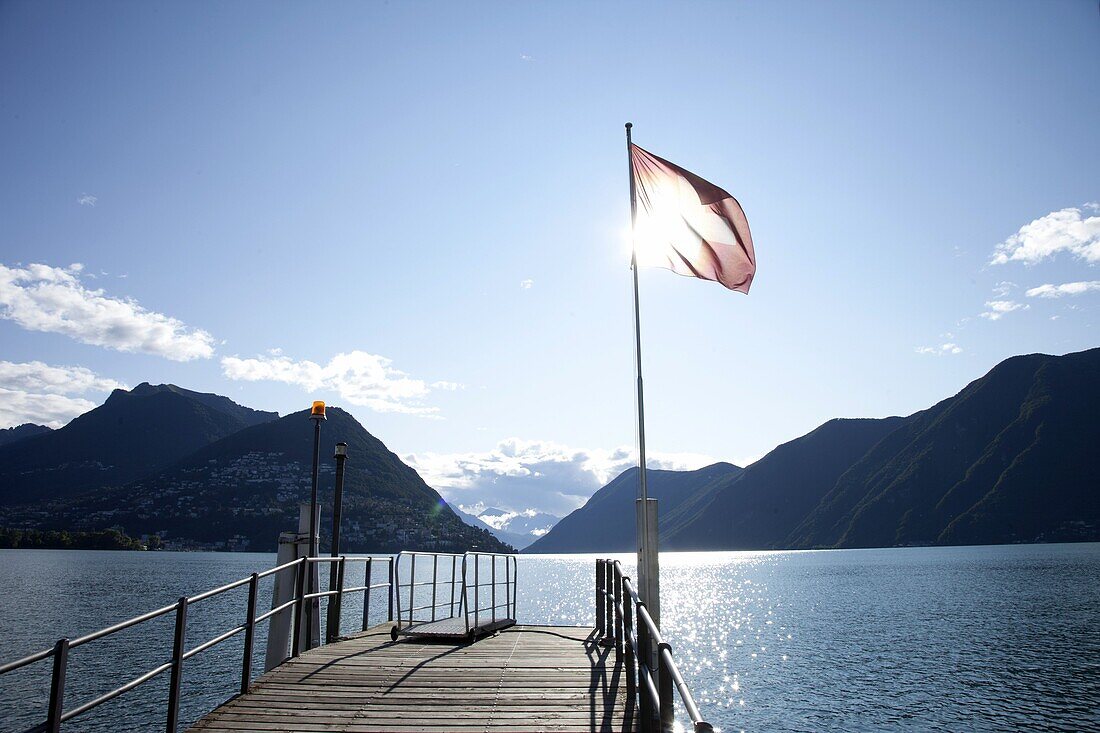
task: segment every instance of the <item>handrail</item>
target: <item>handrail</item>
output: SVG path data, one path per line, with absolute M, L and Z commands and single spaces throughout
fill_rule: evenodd
M 188 604 L 192 605 L 198 602 L 242 586 L 250 582 L 251 577 L 248 577 L 229 583 L 217 588 L 205 591 L 194 596 L 188 598 Z
M 55 652 L 55 648 L 51 648 L 27 656 L 9 663 L 0 666 L 0 675 L 10 672 L 38 661 L 54 656 Z
M 175 610 L 177 604 L 172 604 L 161 608 L 102 629 L 74 639 L 69 644 L 70 649 L 83 644 L 115 633 L 152 619 L 162 616 Z
M 373 590 L 388 588 L 389 617 L 392 621 L 394 588 L 393 557 L 341 556 L 300 558 L 179 600 L 168 605 L 70 640 L 64 637 L 52 647 L 0 666 L 0 676 L 46 659 L 53 659 L 53 672 L 46 720 L 29 730 L 57 733 L 62 723 L 85 713 L 133 689 L 167 671 L 172 672 L 167 709 L 167 732 L 175 733 L 178 721 L 179 696 L 183 662 L 245 631 L 245 647 L 242 665 L 241 692 L 245 692 L 251 683 L 252 643 L 256 624 L 272 619 L 281 612 L 296 608 L 300 612 L 309 600 L 325 597 L 335 598 L 336 620 L 330 626 L 330 640 L 333 627 L 338 632 L 342 596 L 360 591 L 364 597 L 363 630 L 367 628 L 370 595 Z M 64 710 L 64 689 L 69 650 L 174 612 L 176 616 L 176 627 L 171 660 L 143 673 L 108 692 L 68 710 Z M 202 642 L 187 651 L 184 645 L 188 606 L 246 586 L 250 589 L 245 622 Z M 258 615 L 256 609 L 259 580 L 293 568 L 295 578 L 305 575 L 304 569 L 323 562 L 338 563 L 339 570 L 337 588 L 305 594 L 305 583 L 294 581 L 298 591 L 292 599 Z M 349 562 L 366 563 L 366 576 L 363 586 L 344 587 L 343 566 Z M 372 562 L 376 559 L 389 563 L 388 583 L 372 583 Z M 300 653 L 296 642 L 291 656 Z
M 673 658 L 671 645 L 666 642 L 629 576 L 625 575 L 620 561 L 598 559 L 596 569 L 597 633 L 604 637 L 604 643 L 615 646 L 617 656 L 626 656 L 628 695 L 638 694 L 640 729 L 643 733 L 672 731 L 674 726 L 672 690 L 676 689 L 692 722 L 694 733 L 713 733 L 713 727 L 703 719 L 696 703 Z M 638 668 L 638 685 L 635 684 L 634 671 L 635 660 Z

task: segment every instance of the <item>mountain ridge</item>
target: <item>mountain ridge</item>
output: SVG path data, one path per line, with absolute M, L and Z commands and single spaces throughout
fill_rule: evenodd
M 635 534 L 635 500 L 640 474 L 639 467 L 632 467 L 622 473 L 595 493 L 584 506 L 564 517 L 547 533 L 528 546 L 524 552 L 537 553 L 612 551 L 632 551 Z M 744 469 L 726 462 L 719 462 L 693 471 L 681 472 L 649 468 L 646 474 L 649 497 L 659 499 L 658 522 L 659 531 L 667 520 L 667 515 L 695 492 L 725 478 L 739 474 Z
M 0 429 L 0 447 L 21 440 L 31 437 L 52 432 L 53 429 L 47 426 L 29 423 L 19 425 L 4 429 Z
M 737 474 L 680 491 L 672 507 L 661 501 L 659 536 L 663 550 L 795 549 L 1089 540 L 1100 540 L 1100 465 L 1095 446 L 1100 444 L 1100 352 L 1100 348 L 1058 356 L 1031 354 L 1007 358 L 951 396 L 906 417 L 834 419 L 775 449 Z M 621 538 L 562 542 L 566 530 L 582 516 L 599 513 L 601 492 L 622 481 L 626 473 L 611 482 L 529 549 L 536 552 L 552 546 L 559 552 L 623 551 Z M 692 484 L 691 472 L 667 472 L 666 481 Z
M 201 447 L 242 429 L 275 418 L 277 413 L 267 413 L 238 405 L 227 398 L 189 391 L 172 385 L 155 386 L 144 383 L 130 391 L 115 389 L 103 404 L 77 417 L 61 428 L 0 446 L 0 506 L 74 495 L 105 486 L 119 486 L 167 466 Z
M 207 445 L 161 469 L 126 484 L 34 506 L 7 510 L 6 523 L 21 526 L 37 519 L 37 528 L 88 531 L 116 528 L 132 536 L 155 535 L 181 548 L 275 550 L 278 533 L 297 528 L 299 505 L 309 500 L 313 436 L 308 410 L 247 427 Z M 400 550 L 412 543 L 419 549 L 457 550 L 472 547 L 496 551 L 510 549 L 487 532 L 469 527 L 447 509 L 442 497 L 342 408 L 330 407 L 321 432 L 326 445 L 340 440 L 349 444 L 343 498 L 342 549 L 351 552 Z M 320 534 L 323 546 L 328 544 L 334 472 L 332 460 L 323 460 L 319 467 Z

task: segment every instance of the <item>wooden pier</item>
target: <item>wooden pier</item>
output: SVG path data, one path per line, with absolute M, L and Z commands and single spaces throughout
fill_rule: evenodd
M 309 733 L 315 731 L 342 731 L 356 733 L 415 731 L 471 733 L 475 731 L 547 731 L 571 733 L 636 731 L 637 719 L 633 696 L 627 696 L 625 666 L 613 646 L 600 645 L 594 628 L 539 626 L 514 626 L 474 642 L 407 638 L 391 642 L 389 622 L 351 637 L 307 651 L 256 679 L 246 693 L 236 696 L 200 720 L 190 731 Z
M 0 677 L 48 660 L 52 665 L 48 703 L 40 722 L 23 733 L 62 733 L 63 725 L 161 675 L 169 677 L 163 721 L 165 733 L 178 733 L 184 672 L 201 673 L 202 665 L 189 661 L 240 634 L 244 637 L 239 693 L 197 722 L 190 731 L 313 733 L 317 731 L 461 733 L 515 731 L 672 733 L 680 727 L 675 719 L 674 692 L 678 692 L 693 733 L 713 733 L 713 728 L 702 716 L 662 634 L 618 561 L 595 560 L 595 627 L 516 626 L 516 559 L 510 556 L 470 552 L 462 554 L 402 552 L 395 557 L 301 557 L 76 638 L 61 638 L 51 647 L 0 666 Z M 90 700 L 67 701 L 65 693 L 69 651 L 173 614 L 176 623 L 168 661 L 138 674 L 118 660 L 110 661 L 119 686 Z M 247 590 L 243 622 L 205 640 L 188 640 L 188 611 L 193 605 Z M 362 632 L 340 637 L 342 600 L 351 593 L 363 593 Z M 265 674 L 253 676 L 254 639 L 258 625 L 268 624 L 268 651 Z M 336 565 L 329 589 L 308 592 L 313 567 L 325 563 Z M 389 622 L 368 628 L 371 593 L 381 594 Z M 259 582 L 276 575 L 271 609 L 259 612 Z M 307 630 L 319 633 L 320 599 L 329 599 L 326 643 L 318 645 Z M 362 585 L 348 586 L 348 566 L 363 565 Z M 375 559 L 386 570 L 387 581 L 378 584 L 372 573 Z M 280 596 L 279 574 L 285 588 L 295 588 L 292 598 Z M 417 556 L 422 558 L 420 575 L 414 571 Z M 505 568 L 498 573 L 497 561 L 504 556 Z

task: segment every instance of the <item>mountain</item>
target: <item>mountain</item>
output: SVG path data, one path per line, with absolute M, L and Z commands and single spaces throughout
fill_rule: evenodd
M 174 386 L 143 383 L 132 390 L 115 390 L 102 405 L 76 418 L 60 429 L 0 446 L 0 506 L 76 495 L 83 492 L 121 485 L 168 466 L 202 447 L 245 428 L 275 419 L 278 414 L 248 409 L 218 395 L 197 393 Z
M 907 417 L 831 420 L 806 435 L 780 446 L 745 469 L 702 482 L 697 472 L 651 471 L 651 494 L 660 499 L 660 543 L 665 550 L 791 549 L 1100 540 L 1100 348 L 1062 356 L 1032 355 L 1009 358 L 950 398 Z M 634 549 L 633 515 L 625 513 L 637 489 L 637 469 L 631 469 L 596 493 L 588 502 L 527 549 L 531 552 L 627 551 Z M 608 534 L 617 513 L 631 523 Z M 617 497 L 614 508 L 609 507 L 610 495 Z
M 245 426 L 250 426 L 277 419 L 279 416 L 277 412 L 260 411 L 237 404 L 225 396 L 212 393 L 202 393 L 184 389 L 172 384 L 154 386 L 148 383 L 142 383 L 129 392 L 132 396 L 149 396 L 164 392 L 168 392 L 189 398 L 212 409 L 235 418 Z
M 469 525 L 490 532 L 494 531 L 492 527 L 481 520 L 475 515 L 463 511 L 457 507 L 452 505 L 448 505 L 455 514 L 464 522 Z
M 475 516 L 452 507 L 453 511 L 467 524 L 484 529 L 503 542 L 521 550 L 525 548 L 548 531 L 560 518 L 551 514 L 529 510 L 522 512 L 514 512 L 493 507 L 483 510 L 479 515 Z
M 530 535 L 537 537 L 543 536 L 560 520 L 558 516 L 534 510 L 528 510 L 517 512 L 491 507 L 484 510 L 478 515 L 479 519 L 497 529 L 515 534 Z
M 482 521 L 479 517 L 463 511 L 456 507 L 449 505 L 451 509 L 463 522 L 472 527 L 481 529 L 491 534 L 500 541 L 517 549 L 522 549 L 531 543 L 536 538 L 499 530 Z
M 1100 539 L 1100 348 L 1058 357 L 1039 354 L 1009 358 L 951 398 L 913 416 L 853 464 L 786 540 L 792 546 L 860 547 L 919 544 L 969 544 Z
M 115 528 L 132 536 L 158 534 L 171 547 L 231 548 L 273 552 L 280 532 L 297 529 L 299 505 L 309 501 L 314 430 L 307 410 L 245 428 L 202 447 L 161 470 L 117 488 L 6 512 L 0 524 L 19 526 L 30 523 L 45 529 L 97 530 Z M 322 427 L 323 453 L 318 472 L 322 546 L 328 547 L 335 470 L 331 450 L 336 441 L 349 444 L 343 497 L 342 550 L 383 552 L 407 549 L 464 550 L 475 546 L 484 550 L 505 551 L 509 549 L 486 531 L 466 526 L 422 479 L 345 411 L 330 407 Z
M 46 426 L 29 423 L 5 429 L 0 429 L 0 446 L 2 446 L 30 437 L 51 432 L 53 430 Z
M 804 436 L 780 446 L 736 475 L 703 487 L 673 508 L 659 507 L 666 520 L 660 526 L 661 546 L 668 549 L 691 550 L 714 548 L 733 549 L 781 548 L 786 546 L 787 537 L 832 487 L 840 476 L 873 446 L 905 421 L 901 417 L 881 419 L 833 419 Z
M 581 507 L 559 521 L 550 531 L 526 548 L 525 552 L 533 553 L 628 552 L 635 549 L 635 501 L 638 491 L 639 469 L 635 467 L 627 470 L 598 491 Z M 659 531 L 663 531 L 667 521 L 681 503 L 697 492 L 706 491 L 711 485 L 724 482 L 739 475 L 743 469 L 728 463 L 717 463 L 697 470 L 684 472 L 653 469 L 647 469 L 648 496 L 659 501 L 658 522 Z

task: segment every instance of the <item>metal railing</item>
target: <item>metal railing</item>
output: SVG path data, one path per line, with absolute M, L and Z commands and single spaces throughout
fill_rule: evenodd
M 502 555 L 494 553 L 466 552 L 463 558 L 463 597 L 466 608 L 466 621 L 467 629 L 471 629 L 470 616 L 472 612 L 474 620 L 473 629 L 481 626 L 480 613 L 488 611 L 491 615 L 491 623 L 498 621 L 497 610 L 501 608 L 505 609 L 505 614 L 500 618 L 516 620 L 516 586 L 518 578 L 518 567 L 516 555 Z M 480 570 L 482 557 L 490 560 L 490 579 L 488 583 L 480 582 Z M 480 602 L 480 589 L 484 587 L 490 587 L 490 605 L 484 608 Z M 502 605 L 497 602 L 497 590 L 502 584 L 505 590 L 505 601 Z M 498 580 L 498 560 L 504 560 L 504 581 Z M 468 582 L 468 561 L 473 557 L 473 583 Z M 468 595 L 471 589 L 473 593 L 473 609 L 470 611 Z
M 457 616 L 456 607 L 463 608 L 461 595 L 458 590 L 461 586 L 457 573 L 459 559 L 464 559 L 463 554 L 403 551 L 397 555 L 395 563 L 395 595 L 397 603 L 396 619 L 399 625 L 407 626 L 416 623 L 429 622 Z M 416 580 L 417 558 L 429 558 L 431 562 L 432 580 Z M 416 588 L 431 586 L 431 604 L 416 606 Z M 440 558 L 449 558 L 450 570 L 449 575 L 440 582 Z M 402 569 L 407 559 L 409 583 L 401 583 Z M 449 592 L 443 592 L 446 600 L 440 601 L 440 585 L 449 586 Z M 407 590 L 408 604 L 402 605 L 402 590 Z M 449 608 L 445 616 L 439 613 L 440 608 Z M 445 559 L 442 569 L 446 570 L 447 563 Z
M 596 562 L 596 630 L 606 643 L 613 644 L 617 656 L 625 662 L 628 696 L 637 696 L 640 733 L 668 733 L 674 730 L 674 711 L 673 688 L 677 690 L 696 733 L 713 733 L 713 726 L 704 720 L 673 658 L 671 645 L 665 641 L 629 577 L 625 575 L 620 562 L 599 558 Z
M 240 686 L 241 695 L 246 692 L 251 682 L 253 649 L 256 625 L 274 618 L 281 612 L 294 608 L 295 625 L 291 657 L 300 654 L 300 637 L 310 635 L 298 633 L 305 623 L 307 600 L 330 597 L 327 641 L 332 642 L 338 635 L 341 606 L 345 593 L 363 592 L 364 598 L 362 629 L 367 630 L 371 590 L 389 588 L 388 618 L 393 620 L 393 595 L 394 561 L 392 557 L 379 558 L 338 556 L 332 557 L 301 558 L 190 597 L 180 597 L 177 602 L 74 639 L 62 638 L 50 648 L 0 666 L 0 676 L 52 657 L 53 667 L 45 721 L 28 729 L 26 733 L 57 733 L 64 722 L 71 720 L 121 695 L 166 672 L 170 674 L 168 698 L 166 704 L 166 732 L 176 733 L 179 721 L 180 693 L 183 676 L 183 662 L 243 632 L 244 644 Z M 174 633 L 170 660 L 145 672 L 114 689 L 68 710 L 63 708 L 70 650 L 175 612 Z M 248 585 L 248 596 L 244 622 L 190 649 L 186 649 L 187 615 L 190 606 Z M 294 598 L 261 614 L 257 613 L 259 581 L 264 578 L 293 568 L 296 590 Z M 309 563 L 337 563 L 337 587 L 314 593 L 306 593 Z M 365 562 L 364 585 L 350 588 L 344 587 L 346 564 Z M 389 581 L 372 585 L 372 562 L 375 558 L 387 564 Z
M 396 620 L 399 630 L 419 624 L 462 617 L 464 621 L 464 634 L 482 628 L 482 613 L 493 624 L 500 620 L 516 620 L 516 588 L 518 569 L 516 556 L 510 554 L 467 552 L 462 554 L 402 551 L 395 561 L 394 595 L 397 600 Z M 417 579 L 417 558 L 422 569 L 427 558 L 431 564 L 431 580 Z M 417 588 L 431 587 L 429 603 L 423 597 L 421 605 L 417 605 Z M 481 574 L 484 559 L 488 561 L 488 580 L 482 583 Z M 482 605 L 482 588 L 487 588 L 489 605 Z M 408 582 L 402 582 L 403 568 L 408 565 Z M 497 602 L 503 594 L 503 603 Z

